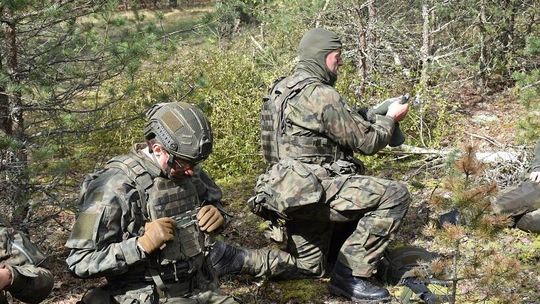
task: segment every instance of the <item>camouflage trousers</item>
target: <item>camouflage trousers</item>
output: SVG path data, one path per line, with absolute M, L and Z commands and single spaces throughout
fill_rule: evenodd
M 330 189 L 331 185 L 340 184 L 339 191 L 325 201 L 300 207 L 286 214 L 289 219 L 286 223 L 287 242 L 285 250 L 275 249 L 267 249 L 249 250 L 242 271 L 251 275 L 285 279 L 311 276 L 316 277 L 323 276 L 327 270 L 327 260 L 335 225 L 339 223 L 355 223 L 356 227 L 340 248 L 337 258 L 341 263 L 351 268 L 354 276 L 369 277 L 376 271 L 377 263 L 399 227 L 408 209 L 410 198 L 409 193 L 405 185 L 401 183 L 368 176 L 356 175 L 347 175 L 321 181 L 324 189 Z
M 506 214 L 516 218 L 516 227 L 522 230 L 531 232 L 540 233 L 540 183 L 536 183 L 531 181 L 525 181 L 518 186 L 500 195 L 492 205 L 494 212 L 501 214 Z
M 229 304 L 238 303 L 233 297 L 219 294 L 218 292 L 212 290 L 197 293 L 189 297 L 159 297 L 155 289 L 152 285 L 142 285 L 138 286 L 129 286 L 120 290 L 113 288 L 104 287 L 91 289 L 78 303 L 83 304 L 160 304 L 164 303 L 179 304 Z

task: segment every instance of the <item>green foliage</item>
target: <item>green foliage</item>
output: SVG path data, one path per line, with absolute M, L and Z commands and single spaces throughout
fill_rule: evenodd
M 149 57 L 157 49 L 172 49 L 161 45 L 170 42 L 157 38 L 164 33 L 143 13 L 135 12 L 117 13 L 118 1 L 105 0 L 89 1 L 10 1 L 2 4 L 2 17 L 11 25 L 16 44 L 7 39 L 2 40 L 2 61 L 0 65 L 1 115 L 3 119 L 11 114 L 3 111 L 21 110 L 21 118 L 1 122 L 4 133 L 12 135 L 13 140 L 5 141 L 6 147 L 15 148 L 10 142 L 25 142 L 25 149 L 15 150 L 23 173 L 8 178 L 14 187 L 10 191 L 23 209 L 27 206 L 25 202 L 30 197 L 37 203 L 51 201 L 51 193 L 66 186 L 70 187 L 78 185 L 80 178 L 65 178 L 69 175 L 87 171 L 95 166 L 95 161 L 107 155 L 92 157 L 108 149 L 110 143 L 104 131 L 122 127 L 126 122 L 140 118 L 145 107 L 135 103 L 125 103 L 124 99 L 133 96 L 135 79 L 144 59 Z M 100 91 L 103 85 L 120 76 L 125 77 L 126 85 L 110 90 Z M 34 190 L 46 186 L 49 194 Z M 79 147 L 78 142 L 82 145 L 93 145 L 90 147 Z M 100 134 L 102 138 L 92 137 Z M 14 57 L 18 60 L 6 60 Z
M 214 30 L 219 37 L 231 37 L 237 30 L 238 32 L 240 24 L 249 25 L 258 23 L 259 21 L 260 8 L 263 2 L 262 0 L 232 0 L 230 1 L 222 1 L 218 2 L 215 12 L 208 14 L 205 18 L 205 23 L 210 23 L 210 27 Z
M 525 53 L 529 55 L 540 55 L 540 37 L 534 36 L 533 37 L 532 35 L 527 37 L 526 42 Z
M 457 296 L 455 303 L 470 301 L 474 302 L 480 299 L 504 303 L 523 297 L 527 290 L 522 293 L 514 291 L 522 282 L 521 274 L 523 269 L 518 258 L 522 256 L 521 260 L 530 255 L 528 249 L 522 248 L 515 254 L 505 254 L 501 244 L 495 236 L 499 236 L 502 228 L 507 226 L 509 220 L 504 216 L 496 216 L 489 213 L 489 198 L 496 193 L 496 185 L 482 184 L 478 177 L 482 171 L 482 167 L 475 157 L 475 149 L 471 146 L 465 146 L 461 156 L 454 163 L 453 172 L 444 179 L 443 186 L 433 198 L 430 205 L 438 211 L 453 207 L 459 211 L 462 221 L 456 225 L 445 224 L 442 228 L 430 227 L 425 231 L 429 236 L 433 236 L 436 244 L 443 247 L 453 258 L 437 260 L 437 264 L 432 265 L 436 269 L 445 270 L 447 279 L 451 281 L 453 295 Z M 474 281 L 474 292 L 469 294 L 458 294 L 459 286 L 467 285 Z M 480 249 L 477 244 L 483 244 Z M 520 246 L 515 244 L 516 248 Z
M 265 296 L 269 302 L 284 303 L 315 303 L 322 302 L 322 296 L 326 294 L 326 287 L 324 283 L 316 281 L 303 279 L 304 280 L 293 280 L 281 282 L 267 282 L 263 287 L 265 292 Z
M 528 109 L 535 110 L 540 110 L 540 98 L 539 85 L 533 85 L 540 80 L 540 69 L 534 69 L 529 72 L 514 72 L 512 76 L 516 83 L 516 88 L 518 92 L 519 99 Z
M 518 256 L 519 260 L 525 263 L 535 264 L 540 258 L 540 236 L 536 236 L 532 243 L 527 242 L 527 243 L 519 241 L 514 243 L 514 248 L 516 248 L 519 252 Z M 522 233 L 518 230 L 517 233 L 520 234 Z M 517 235 L 516 238 L 521 236 Z
M 229 53 L 216 52 L 200 61 L 200 67 L 206 79 L 210 79 L 208 85 L 198 89 L 193 99 L 206 110 L 211 120 L 214 131 L 215 142 L 213 156 L 205 163 L 216 172 L 215 175 L 219 177 L 229 175 L 234 175 L 250 173 L 254 171 L 261 171 L 261 160 L 259 144 L 259 114 L 262 97 L 264 90 L 253 90 L 265 86 L 266 82 L 257 71 L 249 56 L 233 56 Z
M 138 77 L 132 81 L 128 79 L 114 81 L 108 84 L 110 94 L 114 94 L 118 90 L 126 92 L 126 87 L 133 85 L 133 90 L 129 94 L 129 102 L 121 104 L 110 110 L 105 110 L 104 115 L 109 118 L 104 122 L 95 121 L 93 116 L 86 116 L 85 119 L 92 121 L 105 130 L 88 135 L 89 141 L 102 148 L 95 150 L 100 154 L 110 156 L 125 151 L 129 143 L 142 141 L 142 114 L 153 103 L 182 100 L 198 105 L 208 116 L 211 121 L 214 132 L 214 151 L 204 165 L 217 179 L 229 176 L 238 176 L 262 171 L 263 166 L 259 148 L 259 114 L 260 104 L 264 90 L 256 90 L 252 88 L 263 88 L 271 81 L 259 73 L 250 56 L 244 55 L 233 55 L 234 50 L 224 51 L 209 46 L 206 50 L 189 50 L 185 49 L 174 56 L 174 60 L 167 58 L 155 57 L 153 62 L 147 62 L 148 67 L 154 67 L 138 73 Z M 113 124 L 116 118 L 127 113 L 133 113 L 133 122 L 128 129 Z M 113 122 L 109 129 L 106 124 L 107 121 Z
M 7 136 L 1 133 L 0 134 L 0 150 L 2 150 L 7 151 L 5 150 L 13 151 L 21 148 L 22 146 L 21 142 L 15 139 L 10 136 Z
M 518 120 L 519 139 L 523 141 L 535 141 L 540 135 L 540 115 L 538 114 L 540 111 L 540 71 L 534 63 L 530 65 L 536 68 L 526 68 L 513 72 L 512 77 L 515 82 L 514 92 L 517 96 L 519 101 L 525 106 L 528 111 L 526 115 Z M 523 50 L 524 58 L 528 61 L 537 63 L 540 58 L 540 38 L 536 35 L 529 35 L 526 39 L 526 44 Z

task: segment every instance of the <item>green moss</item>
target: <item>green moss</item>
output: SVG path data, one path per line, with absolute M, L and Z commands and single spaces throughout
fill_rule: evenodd
M 536 236 L 536 238 L 530 242 L 515 242 L 514 248 L 519 251 L 517 255 L 520 261 L 528 263 L 533 263 L 540 260 L 540 236 Z
M 318 280 L 308 279 L 304 279 L 302 280 L 296 280 L 277 282 L 268 282 L 266 286 L 264 286 L 265 290 L 264 295 L 269 302 L 282 303 L 323 303 L 323 297 L 327 292 L 327 283 Z

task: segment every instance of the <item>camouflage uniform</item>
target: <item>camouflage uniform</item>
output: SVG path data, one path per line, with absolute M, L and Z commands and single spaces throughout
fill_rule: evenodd
M 147 255 L 137 245 L 137 237 L 143 235 L 145 222 L 148 218 L 148 212 L 142 202 L 152 200 L 152 193 L 162 190 L 167 191 L 155 198 L 158 201 L 189 201 L 193 205 L 181 205 L 187 210 L 175 209 L 168 210 L 168 216 L 190 212 L 205 204 L 212 204 L 220 208 L 221 191 L 199 166 L 195 168 L 195 175 L 173 182 L 162 177 L 160 168 L 140 150 L 146 146 L 139 143 L 130 154 L 112 159 L 106 169 L 89 176 L 83 185 L 80 212 L 66 245 L 71 251 L 66 261 L 71 272 L 80 278 L 106 277 L 108 284 L 101 288 L 92 290 L 83 300 L 84 303 L 189 303 L 236 303 L 231 297 L 220 295 L 217 291 L 218 284 L 214 272 L 208 265 L 205 253 L 205 244 L 201 245 L 202 250 L 186 256 L 185 261 L 164 264 L 160 264 L 160 255 L 165 255 L 163 250 Z M 198 239 L 192 239 L 193 244 L 181 244 L 182 253 L 188 249 L 198 248 Z M 173 191 L 167 189 L 168 182 L 174 184 Z M 123 163 L 132 170 L 121 169 Z M 188 238 L 194 235 L 204 235 L 189 232 Z M 139 198 L 145 196 L 143 201 Z
M 540 183 L 534 182 L 527 178 L 527 179 L 518 186 L 500 195 L 493 204 L 493 208 L 495 212 L 509 215 L 516 218 L 516 227 L 523 230 L 538 233 L 540 233 Z M 535 157 L 530 168 L 529 173 L 540 171 L 540 139 L 535 148 L 534 153 Z
M 8 303 L 6 293 L 8 292 L 15 298 L 21 301 L 32 303 L 39 303 L 48 296 L 53 286 L 53 277 L 50 271 L 46 267 L 46 256 L 23 234 L 11 228 L 2 220 L 0 220 L 0 268 L 8 268 L 12 274 L 12 281 L 10 286 L 0 293 L 0 304 Z
M 280 221 L 284 219 L 287 237 L 286 251 L 271 249 L 249 250 L 242 271 L 255 275 L 285 278 L 304 276 L 322 276 L 326 270 L 326 261 L 334 225 L 340 222 L 357 222 L 356 228 L 342 246 L 338 256 L 340 262 L 351 269 L 354 276 L 370 277 L 375 270 L 384 250 L 399 227 L 408 208 L 410 198 L 406 186 L 401 183 L 364 175 L 363 163 L 353 157 L 353 152 L 369 155 L 375 154 L 389 143 L 395 127 L 394 119 L 381 115 L 375 115 L 370 122 L 364 114 L 352 109 L 329 82 L 299 65 L 292 76 L 278 81 L 271 89 L 263 107 L 262 116 L 262 131 L 263 153 L 272 155 L 277 161 L 257 180 L 256 194 L 250 201 L 253 210 L 260 214 L 277 214 Z M 278 103 L 280 93 L 289 96 L 283 104 Z M 271 107 L 278 108 L 275 112 L 270 111 Z M 272 156 L 266 159 L 272 161 Z

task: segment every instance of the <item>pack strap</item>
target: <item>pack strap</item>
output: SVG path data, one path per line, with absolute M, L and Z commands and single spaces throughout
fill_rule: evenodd
M 311 77 L 302 80 L 295 84 L 291 86 L 285 86 L 285 90 L 281 94 L 277 102 L 276 108 L 279 109 L 279 116 L 278 127 L 276 131 L 278 136 L 284 134 L 285 130 L 285 110 L 288 105 L 288 101 L 296 96 L 305 88 L 309 85 L 314 83 L 318 81 L 318 78 Z
M 119 156 L 108 161 L 105 168 L 115 168 L 120 170 L 125 173 L 128 178 L 134 185 L 139 195 L 138 207 L 140 207 L 145 221 L 149 219 L 147 209 L 146 189 L 150 187 L 153 183 L 153 179 L 151 177 L 137 161 L 131 157 L 127 156 Z

